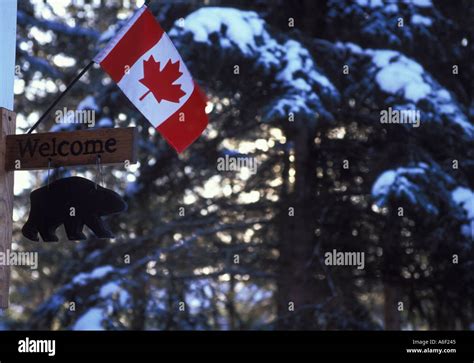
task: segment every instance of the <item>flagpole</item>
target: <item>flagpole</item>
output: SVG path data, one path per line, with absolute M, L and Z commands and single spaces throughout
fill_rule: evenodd
M 84 74 L 91 68 L 94 63 L 94 61 L 90 61 L 81 71 L 68 85 L 66 88 L 54 101 L 42 115 L 34 125 L 28 130 L 27 134 L 29 134 L 33 132 L 37 127 L 48 115 L 51 111 L 61 100 L 68 91 L 73 87 L 75 83 L 77 83 Z

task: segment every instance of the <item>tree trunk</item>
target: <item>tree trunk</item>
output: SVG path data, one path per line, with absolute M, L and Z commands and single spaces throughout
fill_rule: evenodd
M 290 184 L 289 177 L 290 164 L 288 151 L 284 156 L 282 177 L 284 181 L 281 198 L 281 208 L 279 214 L 279 255 L 277 284 L 278 290 L 277 302 L 278 312 L 278 329 L 317 329 L 316 319 L 314 307 L 324 296 L 320 287 L 325 282 L 315 281 L 314 276 L 316 268 L 313 263 L 315 246 L 315 239 L 314 230 L 316 226 L 316 218 L 313 214 L 313 207 L 316 181 L 315 162 L 311 157 L 312 144 L 314 137 L 307 127 L 298 127 L 294 140 L 294 151 L 295 161 L 293 166 L 296 172 L 294 184 Z M 294 208 L 294 217 L 289 211 Z

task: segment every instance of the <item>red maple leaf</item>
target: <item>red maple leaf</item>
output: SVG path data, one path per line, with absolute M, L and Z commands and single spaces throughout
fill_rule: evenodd
M 163 100 L 165 100 L 176 103 L 179 103 L 180 98 L 186 94 L 181 88 L 181 84 L 173 84 L 177 79 L 181 77 L 182 73 L 179 69 L 180 66 L 179 61 L 172 63 L 170 58 L 161 71 L 160 69 L 160 62 L 155 60 L 152 54 L 147 61 L 143 60 L 144 76 L 140 81 L 150 91 L 148 91 L 138 99 L 141 101 L 151 92 L 159 103 Z

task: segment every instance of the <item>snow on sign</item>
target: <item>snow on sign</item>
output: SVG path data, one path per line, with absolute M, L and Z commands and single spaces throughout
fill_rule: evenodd
M 208 124 L 208 120 L 205 112 L 206 100 L 191 76 L 182 59 L 168 36 L 163 30 L 150 11 L 144 6 L 136 12 L 124 27 L 120 31 L 94 59 L 110 76 L 118 85 L 130 100 L 145 117 L 165 138 L 180 154 L 199 137 Z

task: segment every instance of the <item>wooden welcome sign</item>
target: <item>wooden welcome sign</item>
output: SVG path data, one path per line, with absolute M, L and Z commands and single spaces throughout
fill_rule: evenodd
M 68 132 L 56 132 L 32 134 L 12 135 L 6 136 L 6 152 L 5 167 L 7 171 L 18 170 L 45 169 L 49 167 L 89 165 L 96 164 L 100 156 L 100 164 L 117 164 L 127 161 L 131 164 L 136 163 L 137 155 L 137 133 L 134 127 L 127 128 L 109 128 L 90 130 L 84 130 Z

